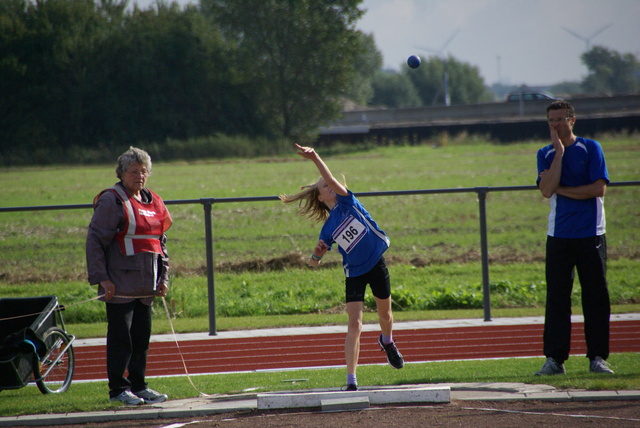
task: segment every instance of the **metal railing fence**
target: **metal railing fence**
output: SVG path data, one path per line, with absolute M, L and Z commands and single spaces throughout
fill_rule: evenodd
M 490 295 L 489 284 L 489 264 L 486 213 L 486 197 L 489 192 L 505 192 L 538 190 L 535 185 L 523 186 L 481 187 L 393 191 L 362 192 L 355 195 L 359 197 L 396 196 L 460 193 L 476 193 L 478 198 L 480 244 L 481 250 L 482 280 L 484 321 L 491 321 Z M 212 222 L 212 209 L 214 204 L 229 203 L 239 203 L 274 201 L 280 201 L 278 196 L 264 196 L 260 197 L 208 198 L 163 201 L 167 205 L 176 205 L 199 204 L 203 205 L 205 232 L 209 319 L 209 335 L 217 335 L 216 322 L 213 233 Z M 39 211 L 80 209 L 93 209 L 93 204 L 72 204 L 67 205 L 32 206 L 24 207 L 0 207 L 0 212 Z M 629 181 L 625 182 L 613 182 L 608 184 L 609 187 L 640 186 L 640 181 Z

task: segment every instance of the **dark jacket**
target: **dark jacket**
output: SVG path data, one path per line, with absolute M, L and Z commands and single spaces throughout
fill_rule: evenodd
M 110 280 L 116 285 L 116 296 L 132 296 L 132 298 L 113 297 L 108 303 L 123 303 L 132 301 L 137 297 L 154 295 L 159 284 L 168 284 L 169 272 L 168 255 L 165 244 L 166 235 L 161 236 L 163 255 L 147 252 L 127 256 L 122 253 L 115 238 L 116 234 L 126 223 L 125 215 L 122 203 L 114 192 L 104 192 L 97 201 L 88 232 L 86 242 L 86 254 L 89 284 L 98 284 L 102 281 Z M 143 189 L 143 201 L 148 202 L 151 197 L 151 193 Z M 151 305 L 154 297 L 147 297 L 141 300 L 147 305 Z M 98 290 L 99 295 L 104 294 L 104 289 L 99 285 Z

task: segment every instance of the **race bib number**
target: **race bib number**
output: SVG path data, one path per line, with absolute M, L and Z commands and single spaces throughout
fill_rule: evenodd
M 347 253 L 350 253 L 359 241 L 366 235 L 367 231 L 365 226 L 353 216 L 350 216 L 345 219 L 334 233 L 333 236 L 334 241 Z

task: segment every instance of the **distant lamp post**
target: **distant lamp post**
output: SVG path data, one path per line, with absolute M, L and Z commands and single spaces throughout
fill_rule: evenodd
M 445 96 L 445 105 L 449 107 L 451 103 L 450 98 L 448 81 L 448 77 L 447 66 L 445 62 L 445 70 L 443 74 L 443 81 Z

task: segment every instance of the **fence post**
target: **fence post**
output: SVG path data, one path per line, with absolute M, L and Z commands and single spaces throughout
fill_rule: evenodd
M 491 321 L 490 297 L 489 282 L 489 274 L 488 251 L 487 235 L 486 212 L 486 196 L 488 191 L 488 187 L 476 187 L 476 191 L 478 195 L 479 207 L 480 234 L 481 240 L 481 253 L 482 273 L 483 295 L 484 321 Z
M 212 213 L 212 199 L 202 199 L 204 210 L 204 217 L 206 241 L 206 251 L 207 273 L 208 295 L 209 319 L 209 335 L 217 335 L 216 326 L 216 312 L 215 297 L 214 274 L 213 245 L 212 223 L 211 219 Z

